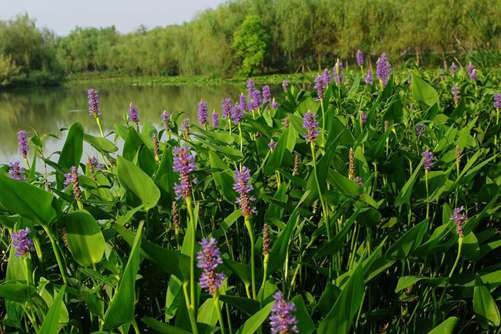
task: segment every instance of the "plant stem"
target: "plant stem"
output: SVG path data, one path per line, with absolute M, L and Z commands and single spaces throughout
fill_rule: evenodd
M 461 256 L 462 250 L 463 239 L 461 236 L 458 240 L 458 249 L 456 258 L 452 268 L 449 274 L 445 285 L 440 298 L 439 303 L 440 307 L 442 304 L 442 302 L 450 280 L 458 264 L 459 260 Z
M 221 310 L 219 306 L 219 297 L 217 293 L 213 298 L 214 303 L 216 308 L 221 331 L 221 334 L 225 334 L 224 324 L 222 315 Z
M 68 285 L 68 282 L 64 266 L 61 260 L 59 252 L 57 248 L 57 245 L 53 236 L 48 227 L 44 225 L 42 225 L 42 226 L 49 238 L 51 243 L 59 269 L 63 280 L 64 284 Z
M 425 170 L 425 176 L 426 194 L 426 219 L 429 220 L 429 211 L 430 207 L 429 202 L 429 193 L 428 176 L 428 170 Z
M 245 218 L 244 216 L 244 222 L 248 232 L 250 240 L 251 246 L 250 264 L 251 266 L 251 283 L 252 295 L 253 299 L 256 299 L 256 294 L 255 273 L 255 258 L 254 260 L 255 254 L 255 239 L 250 217 L 246 216 Z
M 189 223 L 193 231 L 193 238 L 190 245 L 190 303 L 194 311 L 196 307 L 195 292 L 195 243 L 196 239 L 195 236 L 195 232 L 196 228 L 194 219 L 192 203 L 192 199 L 190 195 L 186 199 L 187 210 L 189 217 Z
M 193 334 L 198 334 L 198 328 L 195 315 L 195 311 L 193 307 L 190 302 L 190 298 L 188 293 L 188 289 L 187 285 L 190 283 L 184 281 L 183 286 L 183 291 L 186 305 Z
M 104 134 L 101 122 L 100 117 L 96 117 L 96 121 L 100 132 L 101 137 L 105 138 L 103 137 L 105 137 Z
M 316 157 L 314 145 L 313 143 L 310 144 L 312 155 L 312 160 L 314 171 L 314 176 L 317 188 L 318 193 L 322 208 L 322 214 L 324 221 L 327 233 L 328 241 L 332 240 L 331 239 L 331 233 L 330 228 L 328 222 L 328 213 L 326 205 L 324 201 L 322 193 L 318 179 L 316 161 Z

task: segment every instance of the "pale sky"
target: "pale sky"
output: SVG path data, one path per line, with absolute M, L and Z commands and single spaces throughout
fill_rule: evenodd
M 150 28 L 189 21 L 199 12 L 205 9 L 214 8 L 226 0 L 0 0 L 0 20 L 10 19 L 21 13 L 28 13 L 30 17 L 35 18 L 38 27 L 46 27 L 60 35 L 64 35 L 71 31 L 74 26 L 87 27 L 102 27 L 115 25 L 118 31 L 126 33 L 134 30 L 142 24 Z

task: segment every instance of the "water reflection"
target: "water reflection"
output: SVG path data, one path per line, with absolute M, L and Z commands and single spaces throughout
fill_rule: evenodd
M 77 121 L 83 125 L 87 132 L 97 133 L 95 121 L 87 115 L 87 95 L 85 87 L 71 87 L 69 88 L 56 88 L 12 90 L 0 92 L 0 164 L 17 159 L 17 139 L 16 134 L 19 129 L 27 129 L 30 134 L 35 130 L 40 134 L 47 133 L 59 134 L 59 130 Z M 112 129 L 114 124 L 121 122 L 126 114 L 131 101 L 138 107 L 140 119 L 160 125 L 160 113 L 165 110 L 175 113 L 183 113 L 194 120 L 196 116 L 197 105 L 201 97 L 208 101 L 210 110 L 214 109 L 220 110 L 221 100 L 227 96 L 237 97 L 240 91 L 240 87 L 228 85 L 207 87 L 187 86 L 152 87 L 135 87 L 101 86 L 95 87 L 99 92 L 103 116 L 104 128 Z M 47 143 L 47 151 L 49 152 L 61 146 L 59 142 L 52 140 Z

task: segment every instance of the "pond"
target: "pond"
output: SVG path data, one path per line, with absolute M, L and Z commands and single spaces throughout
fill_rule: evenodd
M 59 129 L 67 127 L 74 122 L 80 122 L 89 133 L 98 134 L 98 130 L 94 119 L 89 117 L 87 109 L 87 87 L 83 86 L 69 87 L 43 88 L 0 91 L 0 164 L 20 159 L 17 152 L 17 130 L 26 129 L 30 135 L 36 130 L 39 134 L 53 133 L 60 136 Z M 160 86 L 146 87 L 109 85 L 95 87 L 99 93 L 103 118 L 103 125 L 105 129 L 112 130 L 114 125 L 123 121 L 127 114 L 130 101 L 138 108 L 140 120 L 154 123 L 160 126 L 160 114 L 164 110 L 174 113 L 184 113 L 186 117 L 195 120 L 197 112 L 197 105 L 201 98 L 205 99 L 209 105 L 209 109 L 220 111 L 222 98 L 229 96 L 237 97 L 244 85 L 240 87 L 232 85 L 214 86 Z M 59 149 L 62 145 L 62 140 L 52 139 L 47 142 L 45 149 L 46 153 Z

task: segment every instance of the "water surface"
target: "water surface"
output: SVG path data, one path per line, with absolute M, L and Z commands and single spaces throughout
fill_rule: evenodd
M 39 134 L 50 133 L 60 135 L 60 129 L 67 127 L 74 122 L 80 122 L 88 133 L 98 134 L 98 130 L 94 119 L 90 118 L 87 111 L 87 87 L 70 87 L 44 88 L 0 91 L 0 164 L 19 159 L 17 151 L 17 130 L 25 129 L 31 134 L 36 130 Z M 132 102 L 138 107 L 140 120 L 151 122 L 160 126 L 160 114 L 164 110 L 174 113 L 183 113 L 190 119 L 196 119 L 196 113 L 198 102 L 202 98 L 208 101 L 210 110 L 215 109 L 219 111 L 222 99 L 227 96 L 238 97 L 240 87 L 230 85 L 220 86 L 206 86 L 126 87 L 112 85 L 95 87 L 98 91 L 100 96 L 104 127 L 109 130 L 117 123 L 122 122 L 127 113 L 129 103 Z M 46 143 L 46 153 L 50 153 L 62 146 L 61 140 L 51 139 Z

